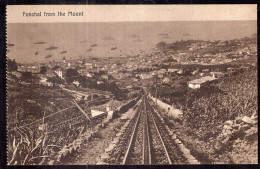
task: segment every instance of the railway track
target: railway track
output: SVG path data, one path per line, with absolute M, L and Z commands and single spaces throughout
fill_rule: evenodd
M 146 97 L 144 96 L 141 103 L 138 108 L 136 115 L 134 117 L 130 122 L 124 133 L 121 137 L 118 144 L 110 155 L 110 159 L 107 159 L 106 163 L 113 164 L 124 164 L 128 165 L 135 164 L 142 164 L 146 165 L 155 164 L 176 164 L 185 163 L 187 159 L 184 156 L 172 139 L 171 136 L 166 129 L 159 116 L 154 110 L 152 106 L 149 103 Z

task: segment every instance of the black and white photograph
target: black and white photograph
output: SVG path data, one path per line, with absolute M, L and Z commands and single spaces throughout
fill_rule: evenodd
M 258 114 L 257 39 L 257 4 L 229 5 L 192 5 L 8 5 L 6 12 L 7 21 L 6 26 L 7 36 L 6 66 L 7 140 L 7 165 L 165 165 L 188 164 L 258 164 Z

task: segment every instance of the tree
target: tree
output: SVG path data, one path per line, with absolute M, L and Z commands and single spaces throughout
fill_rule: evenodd
M 90 79 L 88 77 L 79 75 L 78 77 L 78 81 L 82 87 L 89 87 L 89 83 Z
M 167 44 L 164 42 L 159 42 L 157 45 L 158 48 L 164 48 Z
M 7 62 L 7 70 L 11 72 L 13 71 L 17 71 L 18 67 L 17 63 L 14 58 L 13 60 L 9 59 L 8 59 Z
M 55 70 L 61 67 L 57 65 L 53 67 L 52 70 Z
M 97 75 L 101 76 L 102 75 L 106 75 L 108 73 L 106 71 L 100 70 Z
M 78 73 L 76 69 L 75 69 L 70 68 L 66 70 L 66 74 L 65 74 L 67 82 L 70 83 L 72 83 L 74 79 L 78 77 Z
M 32 82 L 32 77 L 33 79 L 32 72 L 22 72 L 21 80 L 24 81 L 28 82 Z
M 48 77 L 47 81 L 53 83 L 53 87 L 54 86 L 57 84 L 64 84 L 65 83 L 64 80 L 57 76 L 53 76 L 55 77 Z
M 48 69 L 44 66 L 42 66 L 40 72 L 40 74 L 46 74 L 47 70 Z

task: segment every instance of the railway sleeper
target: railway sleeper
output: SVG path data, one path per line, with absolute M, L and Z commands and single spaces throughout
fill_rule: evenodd
M 137 156 L 131 157 L 131 160 L 141 161 L 140 160 L 141 155 Z
M 165 153 L 161 151 L 155 151 L 154 154 L 156 156 L 160 156 L 165 155 Z
M 100 160 L 95 164 L 100 165 L 109 165 L 109 164 L 101 160 Z
M 163 161 L 167 162 L 167 158 L 162 156 L 160 157 L 155 157 L 155 161 L 156 160 L 159 162 L 165 162 Z

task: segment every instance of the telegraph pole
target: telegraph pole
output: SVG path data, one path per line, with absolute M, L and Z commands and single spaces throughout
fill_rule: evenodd
M 158 76 L 158 72 L 156 70 L 156 92 L 155 90 L 156 94 L 155 92 L 156 102 L 156 107 L 157 105 L 157 82 Z M 158 69 L 157 68 L 157 70 L 158 70 Z
M 109 107 L 110 111 L 113 109 L 112 105 L 113 107 L 114 100 L 114 96 L 112 96 L 112 102 L 110 102 L 110 109 Z

